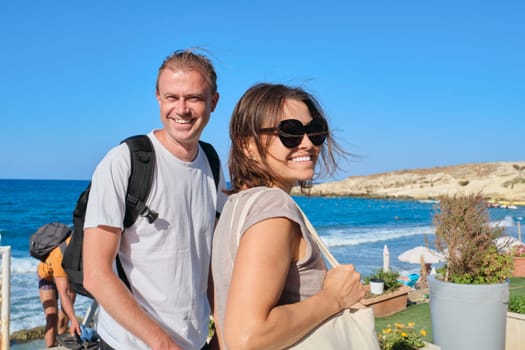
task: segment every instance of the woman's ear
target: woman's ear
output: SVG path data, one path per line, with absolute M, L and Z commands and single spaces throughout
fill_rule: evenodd
M 247 157 L 252 160 L 259 160 L 259 158 L 257 148 L 255 142 L 256 141 L 252 138 L 250 138 L 246 144 L 244 146 L 243 151 L 246 157 Z

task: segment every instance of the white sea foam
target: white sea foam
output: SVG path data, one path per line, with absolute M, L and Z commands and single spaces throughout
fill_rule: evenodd
M 494 221 L 493 221 L 489 224 L 493 227 L 511 227 L 515 225 L 515 222 L 512 216 L 508 215 L 506 215 L 502 220 Z
M 435 226 L 416 226 L 414 227 L 394 227 L 390 228 L 384 227 L 376 228 L 362 227 L 354 228 L 350 227 L 338 228 L 320 228 L 319 232 L 322 237 L 324 242 L 330 247 L 353 246 L 364 244 L 380 242 L 421 235 L 435 235 Z M 516 224 L 512 216 L 508 215 L 501 220 L 493 221 L 489 224 L 494 227 L 510 228 L 515 226 Z
M 333 229 L 319 230 L 323 240 L 328 247 L 352 246 L 391 240 L 420 235 L 434 235 L 434 228 L 430 226 L 422 226 L 420 227 L 406 227 L 387 229 L 389 228 L 362 228 L 354 229 L 350 228 L 338 229 Z
M 21 274 L 32 273 L 32 274 L 36 273 L 36 269 L 39 262 L 37 259 L 30 257 L 26 257 L 20 258 L 16 257 L 12 257 L 11 260 L 11 273 L 14 274 Z

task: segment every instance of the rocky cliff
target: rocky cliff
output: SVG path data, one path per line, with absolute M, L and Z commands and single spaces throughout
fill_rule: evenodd
M 355 176 L 340 181 L 323 183 L 314 185 L 311 190 L 311 196 L 349 196 L 381 198 L 435 199 L 441 195 L 459 193 L 474 193 L 481 192 L 485 198 L 495 201 L 505 201 L 517 204 L 525 204 L 525 160 L 515 162 L 504 162 L 480 163 L 422 169 L 404 170 L 366 176 Z M 298 193 L 294 189 L 294 194 Z

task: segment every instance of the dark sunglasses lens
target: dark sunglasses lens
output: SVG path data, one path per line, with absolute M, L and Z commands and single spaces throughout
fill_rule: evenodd
M 299 120 L 293 119 L 288 119 L 280 122 L 278 126 L 279 134 L 280 139 L 284 146 L 289 148 L 293 148 L 298 146 L 301 142 L 304 136 L 305 130 L 304 126 Z
M 327 125 L 324 119 L 313 119 L 306 127 L 306 131 L 311 141 L 314 145 L 319 146 L 324 142 L 328 134 Z
M 306 132 L 310 134 L 311 133 L 315 133 L 326 132 L 327 130 L 327 125 L 324 119 L 315 119 L 305 126 L 306 128 Z
M 304 136 L 304 134 L 300 136 L 283 135 L 281 134 L 280 133 L 279 137 L 283 145 L 288 148 L 294 148 L 298 146 L 301 142 Z
M 298 120 L 294 119 L 288 119 L 280 122 L 278 126 L 279 131 L 288 135 L 297 136 L 303 136 L 305 132 L 305 128 L 302 123 Z
M 319 135 L 308 135 L 308 136 L 311 141 L 315 146 L 319 146 L 323 144 L 327 136 L 327 134 L 321 134 Z

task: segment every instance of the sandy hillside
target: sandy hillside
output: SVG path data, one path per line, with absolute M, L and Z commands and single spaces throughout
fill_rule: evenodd
M 468 164 L 454 166 L 395 171 L 387 173 L 352 177 L 336 182 L 329 182 L 312 186 L 311 196 L 359 196 L 383 198 L 399 198 L 432 199 L 445 194 L 482 192 L 486 199 L 503 201 L 518 202 L 517 204 L 525 204 L 525 161 L 503 162 Z

